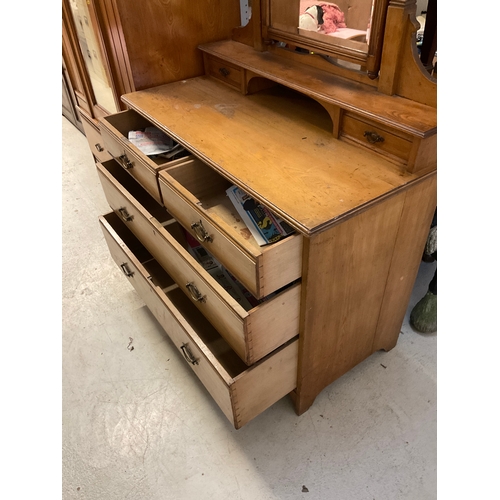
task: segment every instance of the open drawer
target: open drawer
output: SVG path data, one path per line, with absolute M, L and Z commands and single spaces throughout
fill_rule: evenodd
M 186 235 L 182 226 L 113 160 L 101 164 L 97 164 L 98 172 L 105 195 L 111 208 L 120 216 L 127 226 L 175 281 L 193 304 L 198 308 L 246 364 L 251 365 L 297 335 L 299 330 L 300 297 L 301 283 L 295 283 L 252 308 L 245 309 L 232 294 L 189 253 Z
M 113 212 L 100 217 L 100 223 L 112 257 L 164 329 L 174 344 L 224 413 L 237 429 L 241 427 L 284 396 L 294 390 L 296 386 L 298 351 L 298 339 L 292 340 L 250 368 L 246 366 L 219 334 L 197 309 L 141 243 L 131 232 L 117 214 Z
M 175 218 L 217 259 L 224 264 L 255 297 L 262 298 L 290 283 L 301 276 L 303 236 L 297 233 L 275 243 L 260 247 L 238 214 L 231 201 L 226 195 L 226 189 L 230 187 L 231 183 L 199 159 L 193 158 L 161 171 L 159 175 L 159 183 L 164 205 Z
M 190 155 L 185 149 L 177 155 L 170 159 L 159 156 L 147 156 L 128 140 L 128 132 L 142 130 L 152 125 L 149 121 L 133 110 L 128 110 L 116 114 L 100 118 L 102 140 L 105 147 L 112 157 L 150 193 L 158 203 L 162 202 L 158 185 L 157 172 L 169 165 L 174 165 Z

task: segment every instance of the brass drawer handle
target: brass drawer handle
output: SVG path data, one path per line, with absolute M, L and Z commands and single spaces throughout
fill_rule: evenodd
M 196 301 L 205 303 L 206 301 L 206 296 L 201 294 L 194 283 L 189 281 L 186 285 L 186 287 L 189 291 L 193 299 Z
M 206 230 L 203 226 L 203 223 L 201 219 L 199 222 L 192 223 L 190 227 L 192 228 L 194 232 L 196 237 L 201 243 L 206 242 L 211 242 L 214 240 L 213 239 Z
M 221 76 L 227 77 L 230 73 L 231 72 L 227 69 L 223 67 L 219 68 L 219 72 L 223 75 Z
M 132 221 L 134 218 L 134 216 L 129 214 L 126 208 L 124 207 L 122 207 L 118 209 L 119 215 L 126 221 Z
M 364 135 L 371 144 L 374 144 L 380 142 L 384 142 L 385 138 L 381 136 L 375 132 L 371 131 L 366 131 L 365 130 Z
M 130 270 L 129 266 L 128 268 L 128 263 L 124 263 L 120 266 L 125 276 L 130 277 L 134 276 L 134 272 Z
M 189 348 L 187 343 L 183 343 L 180 347 L 181 350 L 187 362 L 193 365 L 198 365 L 199 363 L 198 359 L 196 359 Z
M 133 164 L 128 158 L 125 152 L 124 154 L 119 157 L 118 156 L 118 160 L 121 165 L 124 169 L 128 169 L 133 168 L 134 165 Z
M 103 152 L 104 150 L 104 149 L 98 142 L 97 144 L 96 142 L 95 147 L 98 152 Z

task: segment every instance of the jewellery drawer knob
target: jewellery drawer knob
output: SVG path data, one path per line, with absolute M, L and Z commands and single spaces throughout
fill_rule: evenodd
M 192 228 L 194 232 L 196 237 L 201 243 L 206 242 L 212 242 L 213 240 L 212 238 L 203 226 L 203 224 L 201 220 L 198 222 L 192 223 L 190 227 Z
M 194 283 L 189 281 L 186 285 L 186 287 L 189 291 L 193 299 L 196 301 L 205 303 L 206 301 L 206 296 L 201 294 Z
M 97 144 L 96 142 L 95 147 L 98 152 L 103 152 L 104 150 L 104 149 L 98 142 Z
M 230 73 L 231 72 L 227 69 L 223 67 L 221 67 L 220 69 L 219 67 L 219 72 L 225 77 L 227 77 Z
M 122 207 L 118 209 L 119 215 L 126 221 L 132 221 L 134 217 L 133 215 L 130 215 L 125 207 Z
M 128 169 L 133 168 L 134 165 L 133 164 L 128 158 L 126 154 L 125 153 L 119 157 L 118 158 L 119 163 L 121 164 L 124 169 Z
M 371 131 L 365 131 L 364 133 L 364 137 L 366 137 L 369 143 L 374 144 L 380 142 L 384 142 L 385 138 L 381 136 L 375 132 Z
M 128 268 L 128 263 L 124 263 L 120 266 L 124 274 L 128 277 L 132 277 L 134 274 L 134 272 L 130 270 L 129 266 Z
M 192 353 L 187 343 L 183 343 L 180 347 L 181 350 L 187 362 L 193 365 L 197 365 L 200 363 L 199 362 Z

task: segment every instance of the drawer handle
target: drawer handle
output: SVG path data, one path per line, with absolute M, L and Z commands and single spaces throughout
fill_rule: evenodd
M 227 69 L 223 67 L 221 67 L 220 69 L 219 67 L 219 72 L 225 77 L 227 77 L 230 73 L 231 72 Z
M 133 168 L 134 165 L 133 164 L 128 158 L 126 154 L 125 153 L 119 157 L 118 156 L 118 160 L 121 165 L 124 169 L 128 169 Z
M 183 343 L 180 347 L 181 350 L 187 362 L 193 365 L 198 365 L 199 363 L 198 359 L 196 359 L 189 348 L 187 343 Z
M 134 218 L 134 216 L 129 214 L 126 208 L 124 207 L 122 207 L 118 209 L 118 211 L 123 220 L 128 221 L 132 221 Z
M 98 152 L 103 152 L 104 150 L 104 149 L 98 142 L 97 144 L 96 142 L 95 147 Z
M 128 264 L 129 263 L 124 263 L 120 266 L 124 274 L 128 277 L 132 277 L 134 274 L 134 272 L 129 269 Z
M 384 142 L 385 138 L 381 136 L 375 132 L 371 131 L 366 131 L 365 130 L 364 135 L 371 144 L 374 144 L 380 142 Z
M 194 232 L 196 237 L 201 243 L 206 242 L 211 242 L 214 240 L 213 239 L 206 230 L 203 226 L 203 223 L 201 219 L 199 222 L 192 223 L 191 226 Z
M 193 299 L 196 301 L 205 303 L 206 301 L 206 296 L 201 294 L 194 283 L 189 281 L 186 285 L 186 286 L 190 293 Z

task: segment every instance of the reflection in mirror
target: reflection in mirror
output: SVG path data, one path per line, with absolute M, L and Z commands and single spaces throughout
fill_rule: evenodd
M 78 38 L 80 48 L 87 70 L 95 97 L 97 103 L 109 113 L 115 113 L 118 111 L 111 86 L 110 79 L 103 62 L 104 60 L 103 53 L 97 39 L 97 29 L 94 25 L 95 21 L 91 13 L 85 0 L 70 0 L 71 11 Z
M 240 26 L 242 27 L 246 26 L 251 18 L 251 2 L 248 1 L 250 0 L 240 0 Z
M 303 36 L 323 42 L 345 46 L 367 52 L 369 43 L 371 22 L 373 14 L 374 0 L 340 0 L 336 3 L 326 2 L 318 2 L 318 0 L 300 0 L 298 23 L 298 33 Z

